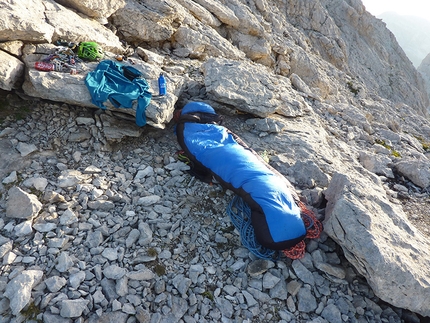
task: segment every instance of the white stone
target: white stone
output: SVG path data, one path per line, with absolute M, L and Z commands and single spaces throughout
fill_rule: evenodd
M 38 190 L 43 192 L 48 184 L 48 180 L 46 178 L 38 177 L 34 177 L 27 179 L 22 183 L 26 186 L 29 187 L 33 187 Z
M 20 153 L 22 157 L 24 157 L 32 153 L 37 150 L 37 147 L 33 144 L 29 144 L 21 142 L 20 141 L 16 147 L 16 148 Z
M 7 217 L 23 219 L 31 219 L 37 216 L 42 208 L 42 203 L 38 199 L 36 195 L 27 193 L 18 187 L 15 186 L 8 190 L 9 197 L 6 203 L 6 215 Z
M 78 271 L 78 272 L 71 275 L 70 274 L 69 281 L 69 285 L 76 290 L 85 279 L 85 275 L 86 276 L 84 271 Z
M 60 224 L 63 225 L 70 225 L 74 223 L 78 222 L 78 218 L 76 214 L 71 210 L 70 209 L 66 209 L 60 217 Z
M 57 263 L 55 267 L 58 271 L 62 273 L 67 271 L 70 267 L 72 267 L 74 263 L 73 259 L 69 256 L 68 252 L 63 252 L 62 251 L 57 259 Z
M 151 270 L 147 269 L 141 269 L 143 270 L 134 271 L 127 273 L 127 277 L 130 279 L 135 280 L 149 280 L 155 277 L 155 275 Z
M 17 225 L 14 229 L 15 233 L 18 237 L 22 237 L 32 233 L 32 220 L 27 220 Z
M 66 285 L 67 281 L 64 277 L 56 276 L 52 276 L 48 278 L 44 280 L 44 282 L 50 292 L 55 293 L 59 291 L 62 287 Z
M 13 315 L 17 315 L 29 302 L 31 298 L 31 291 L 41 280 L 43 275 L 43 271 L 39 270 L 25 270 L 18 275 L 9 282 L 3 295 L 8 298 L 10 302 L 10 306 Z
M 138 202 L 136 203 L 139 205 L 149 206 L 154 204 L 158 202 L 161 198 L 160 196 L 156 195 L 149 195 L 151 196 L 147 196 L 139 198 Z
M 12 171 L 9 176 L 5 177 L 2 182 L 4 184 L 9 184 L 15 182 L 17 179 L 17 173 L 16 171 Z
M 63 300 L 61 303 L 61 309 L 60 313 L 61 317 L 66 318 L 77 318 L 81 316 L 84 311 L 87 307 L 89 300 L 83 299 L 74 299 L 72 300 Z

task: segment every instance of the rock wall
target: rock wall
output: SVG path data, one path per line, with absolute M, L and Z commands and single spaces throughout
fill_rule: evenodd
M 368 281 L 379 298 L 398 306 L 429 317 L 430 275 L 429 238 L 424 231 L 418 231 L 402 207 L 401 199 L 405 192 L 416 199 L 426 199 L 430 183 L 429 153 L 430 127 L 428 112 L 429 100 L 422 77 L 415 69 L 384 24 L 367 12 L 360 0 L 296 0 L 288 1 L 266 0 L 184 0 L 146 1 L 24 0 L 3 2 L 0 26 L 0 89 L 77 106 L 94 107 L 84 81 L 87 73 L 96 67 L 97 62 L 83 63 L 77 76 L 61 72 L 43 72 L 34 69 L 34 63 L 52 53 L 56 40 L 63 39 L 72 42 L 96 41 L 105 50 L 105 58 L 112 59 L 119 55 L 140 71 L 148 82 L 152 93 L 157 94 L 157 77 L 162 70 L 167 77 L 168 95 L 161 98 L 154 97 L 146 111 L 148 125 L 162 129 L 171 121 L 174 108 L 190 100 L 204 100 L 227 114 L 238 111 L 251 114 L 239 135 L 257 148 L 275 151 L 271 163 L 293 182 L 316 208 L 325 204 L 314 196 L 325 196 L 327 203 L 325 225 L 326 231 L 342 248 L 347 258 Z M 121 112 L 133 115 L 137 110 L 133 108 Z M 108 105 L 108 111 L 117 112 L 114 107 Z
M 428 54 L 422 61 L 420 65 L 419 65 L 417 69 L 423 78 L 425 86 L 426 86 L 427 93 L 430 93 L 430 57 Z

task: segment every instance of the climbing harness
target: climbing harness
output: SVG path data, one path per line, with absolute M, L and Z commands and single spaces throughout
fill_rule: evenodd
M 280 257 L 277 251 L 268 249 L 264 247 L 256 240 L 253 227 L 251 221 L 251 208 L 244 202 L 242 198 L 237 195 L 235 195 L 227 207 L 226 211 L 235 227 L 239 232 L 242 244 L 255 255 L 261 259 L 276 260 Z M 301 216 L 304 222 L 307 231 L 305 238 L 314 239 L 319 237 L 323 229 L 321 222 L 317 220 L 313 212 L 306 207 L 304 203 L 298 202 L 301 212 Z M 291 259 L 299 259 L 304 257 L 306 245 L 303 239 L 296 245 L 290 248 L 282 250 L 282 253 L 287 257 Z

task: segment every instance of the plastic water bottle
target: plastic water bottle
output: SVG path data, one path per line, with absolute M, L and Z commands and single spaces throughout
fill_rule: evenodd
M 160 75 L 158 79 L 159 91 L 159 95 L 162 96 L 166 94 L 166 81 L 164 76 L 163 73 L 160 73 Z
M 38 61 L 34 64 L 35 69 L 41 71 L 62 71 L 63 69 L 61 64 L 56 64 L 48 62 Z
M 51 63 L 39 61 L 36 61 L 34 65 L 35 69 L 42 71 L 54 71 L 55 69 L 55 65 Z

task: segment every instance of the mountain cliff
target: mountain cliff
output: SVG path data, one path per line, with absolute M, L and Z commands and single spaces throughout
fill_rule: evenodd
M 430 53 L 430 38 L 426 32 L 430 27 L 430 21 L 424 18 L 414 16 L 402 15 L 392 12 L 385 12 L 377 17 L 381 19 L 387 24 L 387 28 L 396 36 L 397 41 L 416 68 L 419 66 L 424 58 Z
M 97 308 L 100 315 L 118 308 L 115 297 L 120 292 L 123 300 L 130 296 L 124 291 L 139 286 L 142 297 L 164 305 L 153 309 L 154 321 L 182 321 L 184 302 L 206 321 L 208 312 L 205 301 L 186 299 L 188 287 L 199 290 L 199 280 L 206 277 L 191 274 L 185 279 L 185 267 L 164 276 L 157 282 L 154 274 L 131 260 L 136 256 L 135 244 L 149 252 L 155 245 L 150 227 L 157 227 L 165 244 L 182 229 L 179 218 L 169 223 L 172 210 L 183 217 L 186 213 L 171 205 L 169 183 L 162 189 L 157 182 L 167 173 L 182 172 L 170 159 L 157 157 L 151 169 L 138 166 L 159 142 L 155 141 L 137 149 L 140 158 L 131 157 L 128 167 L 114 166 L 115 176 L 91 165 L 79 165 L 80 155 L 93 153 L 90 163 L 120 162 L 121 154 L 111 148 L 126 137 L 134 136 L 144 141 L 143 133 L 149 128 L 156 130 L 160 144 L 169 138 L 174 110 L 189 101 L 204 101 L 226 116 L 227 124 L 255 150 L 269 154 L 270 164 L 288 178 L 304 199 L 324 220 L 324 231 L 358 274 L 365 278 L 376 296 L 392 306 L 430 317 L 430 252 L 428 203 L 430 182 L 429 144 L 430 140 L 429 97 L 423 79 L 384 23 L 367 12 L 360 0 L 163 0 L 108 0 L 27 0 L 3 2 L 0 26 L 0 88 L 27 99 L 39 99 L 60 104 L 62 113 L 69 107 L 65 129 L 60 131 L 34 130 L 41 126 L 30 118 L 2 130 L 0 138 L 17 161 L 8 160 L 0 173 L 7 180 L 1 185 L 0 208 L 4 229 L 20 223 L 20 237 L 14 229 L 4 230 L 2 260 L 9 265 L 2 289 L 6 305 L 16 315 L 35 298 L 39 304 L 51 304 L 48 313 L 66 320 L 76 316 L 72 312 L 80 308 L 79 316 Z M 137 69 L 147 82 L 152 98 L 141 116 L 137 105 L 116 108 L 110 101 L 101 109 L 96 105 L 86 84 L 87 76 L 98 68 L 101 59 L 78 61 L 75 70 L 42 71 L 34 68 L 36 63 L 59 54 L 58 43 L 79 44 L 91 41 L 103 48 L 103 58 Z M 319 295 L 323 307 L 329 312 L 332 304 L 322 299 L 327 290 L 315 280 L 327 276 L 329 280 L 347 279 L 347 272 L 339 261 L 328 266 L 323 239 L 311 248 L 305 260 L 291 262 L 297 276 L 279 277 L 286 265 L 277 261 L 276 273 L 270 261 L 263 272 L 273 273 L 282 291 L 288 279 L 299 278 L 298 292 L 290 285 L 289 310 L 294 311 L 296 298 L 314 300 L 315 306 L 297 305 L 305 318 L 316 319 L 323 310 L 318 311 L 314 295 Z M 58 169 L 41 189 L 42 202 L 11 173 L 26 171 L 21 160 L 51 154 L 61 161 L 73 154 L 69 162 L 57 162 Z M 26 256 L 31 250 L 47 249 L 45 237 L 64 239 L 64 229 L 68 238 L 77 241 L 67 253 L 63 244 L 52 255 L 54 263 L 16 264 L 9 258 L 10 253 Z M 78 275 L 89 276 L 78 252 L 84 252 L 78 241 L 85 241 L 86 262 L 94 268 L 96 288 L 79 291 Z M 258 294 L 259 306 L 266 306 L 269 286 L 262 282 L 259 293 L 243 292 L 237 299 L 246 299 L 250 309 Z M 24 177 L 38 178 L 51 159 L 45 157 L 32 166 Z M 116 242 L 110 242 L 108 224 L 114 233 L 124 224 L 124 235 L 133 232 L 141 237 L 131 242 L 119 234 Z M 232 268 L 251 267 L 252 258 L 230 254 Z M 236 301 L 219 289 L 215 296 L 219 308 Z M 14 211 L 21 201 L 35 210 L 25 219 Z M 167 81 L 167 94 L 159 98 L 157 80 L 162 71 Z M 130 226 L 108 216 L 109 212 L 128 215 Z M 34 237 L 38 240 L 28 248 L 12 242 Z M 189 210 L 202 201 L 185 199 L 179 204 Z M 154 294 L 164 283 L 172 293 L 161 293 L 167 300 Z M 94 109 L 94 116 L 80 116 L 80 109 Z M 140 128 L 134 123 L 135 117 L 144 117 L 146 125 Z M 160 261 L 176 259 L 167 249 Z M 219 256 L 212 248 L 199 258 Z M 15 297 L 21 283 L 27 286 L 21 290 L 26 299 Z M 225 321 L 232 321 L 232 310 L 222 314 Z M 183 252 L 193 252 L 193 241 L 187 243 Z M 122 183 L 109 186 L 103 176 Z M 52 117 L 38 117 L 48 127 Z M 341 313 L 353 318 L 361 310 Z M 75 223 L 75 238 L 66 226 Z M 25 137 L 19 130 L 19 125 L 28 128 Z M 102 253 L 98 248 L 107 243 L 110 247 Z M 307 267 L 315 269 L 315 275 L 307 275 Z M 203 273 L 195 262 L 191 261 L 191 267 Z M 220 230 L 216 234 L 219 243 L 224 234 Z M 50 138 L 32 143 L 37 136 Z M 62 311 L 55 304 L 61 300 L 64 304 Z M 78 152 L 69 147 L 78 142 Z M 56 293 L 71 286 L 67 293 Z M 141 317 L 138 322 L 150 322 Z

